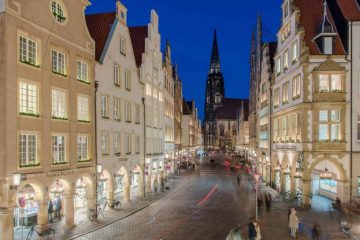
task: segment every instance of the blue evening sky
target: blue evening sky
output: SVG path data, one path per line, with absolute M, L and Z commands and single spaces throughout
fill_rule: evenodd
M 213 30 L 217 29 L 218 39 L 222 70 L 225 78 L 226 97 L 243 98 L 248 98 L 249 92 L 249 54 L 252 30 L 256 23 L 257 14 L 261 14 L 263 18 L 263 29 L 264 41 L 271 41 L 275 40 L 276 33 L 280 24 L 281 0 L 254 0 L 248 1 L 239 0 L 121 0 L 128 9 L 128 26 L 146 25 L 150 20 L 150 9 L 155 9 L 159 16 L 160 32 L 162 40 L 162 49 L 164 49 L 165 41 L 169 39 L 172 49 L 172 57 L 173 63 L 177 63 L 179 67 L 179 75 L 183 82 L 183 96 L 188 100 L 194 99 L 199 109 L 200 116 L 202 120 L 204 109 L 205 85 L 209 64 L 212 44 Z M 87 14 L 91 13 L 115 11 L 115 0 L 91 0 L 92 4 L 87 10 Z

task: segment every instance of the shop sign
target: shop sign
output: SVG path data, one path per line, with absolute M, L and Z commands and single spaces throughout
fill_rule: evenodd
M 47 173 L 47 177 L 57 177 L 70 175 L 74 174 L 74 171 L 72 170 L 69 170 L 65 171 L 53 172 L 49 172 Z
M 281 144 L 277 144 L 276 147 L 276 149 L 283 149 L 292 150 L 296 150 L 296 146 L 295 145 Z

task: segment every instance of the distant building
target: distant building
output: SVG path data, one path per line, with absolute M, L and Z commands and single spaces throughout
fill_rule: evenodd
M 217 148 L 215 149 L 221 148 L 225 149 L 226 147 L 231 148 L 236 145 L 237 125 L 237 114 L 242 104 L 245 100 L 241 99 L 225 98 L 225 93 L 224 80 L 220 65 L 220 59 L 217 40 L 216 31 L 214 33 L 213 44 L 210 63 L 210 67 L 206 84 L 205 114 L 204 129 L 204 147 L 208 149 Z

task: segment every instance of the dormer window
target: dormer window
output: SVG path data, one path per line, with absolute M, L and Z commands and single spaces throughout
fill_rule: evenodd
M 323 17 L 321 22 L 319 26 L 318 27 L 316 35 L 313 40 L 316 42 L 319 49 L 322 55 L 323 54 L 329 55 L 333 54 L 334 47 L 334 41 L 337 34 L 333 25 L 330 21 L 327 14 L 327 4 L 326 0 L 325 0 L 324 4 Z
M 285 19 L 289 14 L 289 4 L 287 1 L 284 5 L 283 10 L 283 19 Z

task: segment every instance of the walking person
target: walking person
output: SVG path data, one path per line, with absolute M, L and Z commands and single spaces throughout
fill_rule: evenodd
M 161 187 L 163 193 L 165 189 L 165 183 L 164 178 L 161 178 Z
M 241 235 L 241 228 L 239 224 L 238 226 L 233 229 L 231 229 L 227 237 L 226 236 L 226 240 L 243 240 L 242 236 Z
M 320 227 L 318 223 L 316 221 L 313 225 L 312 230 L 312 239 L 315 240 L 319 240 L 320 238 Z
M 299 227 L 299 220 L 296 214 L 296 210 L 294 209 L 292 209 L 289 219 L 289 225 L 291 232 L 291 236 L 292 238 L 296 238 L 296 233 Z
M 61 216 L 62 204 L 60 196 L 57 197 L 56 213 L 58 220 L 61 221 Z
M 256 229 L 254 223 L 255 222 L 250 222 L 248 225 L 248 234 L 249 240 L 256 240 L 257 234 Z
M 270 210 L 270 206 L 271 202 L 270 197 L 269 195 L 271 194 L 266 194 L 265 197 L 265 201 L 266 213 L 269 214 Z
M 51 199 L 48 203 L 48 220 L 51 224 L 53 221 L 53 208 L 54 208 L 52 200 Z
M 257 200 L 258 206 L 258 212 L 260 216 L 261 214 L 262 206 L 263 202 L 262 195 L 259 195 Z
M 256 232 L 256 236 L 255 240 L 261 240 L 260 225 L 257 221 L 254 221 L 254 224 Z
M 240 175 L 237 175 L 236 177 L 238 185 L 239 187 L 240 185 L 241 180 Z

